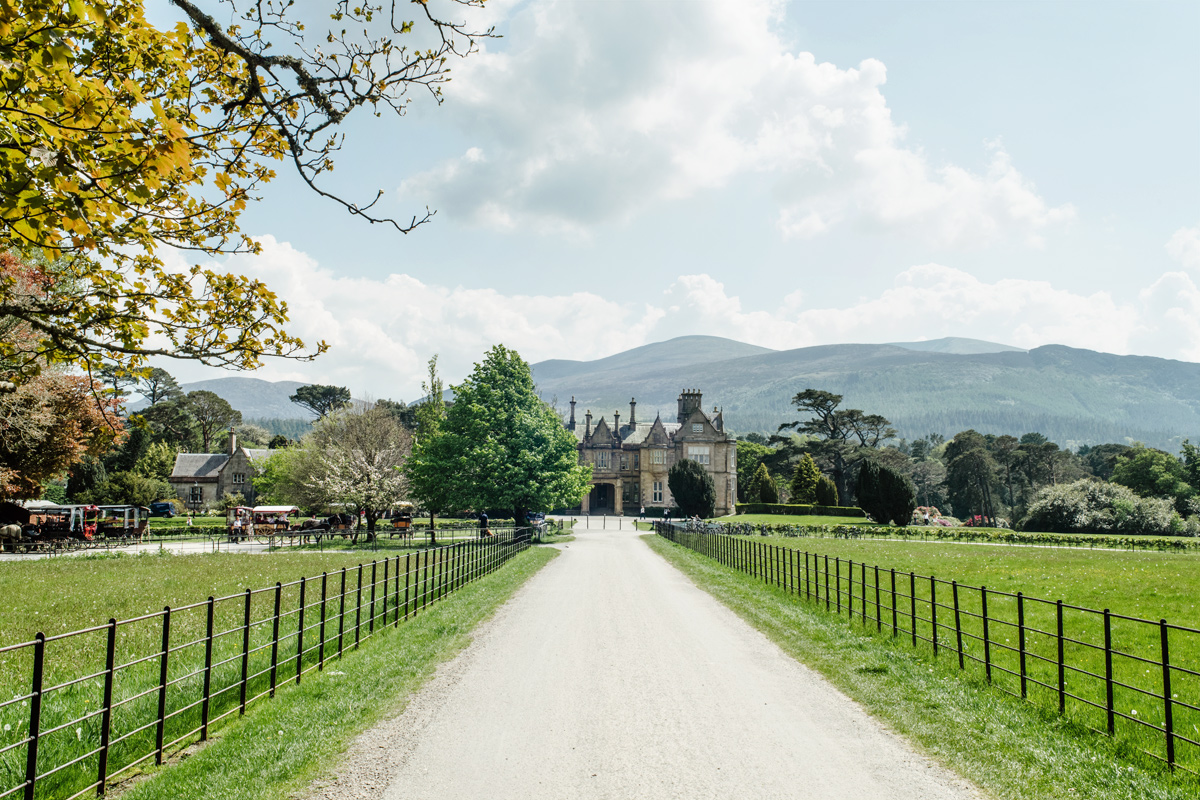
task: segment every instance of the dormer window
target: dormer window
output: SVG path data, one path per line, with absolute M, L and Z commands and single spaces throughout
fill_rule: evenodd
M 699 433 L 703 431 L 703 424 L 697 422 L 691 424 L 691 431 L 694 433 Z

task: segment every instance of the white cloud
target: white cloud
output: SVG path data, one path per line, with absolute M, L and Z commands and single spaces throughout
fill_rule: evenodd
M 779 231 L 786 237 L 813 237 L 849 221 L 896 229 L 942 246 L 975 246 L 1006 237 L 1038 243 L 1042 231 L 1073 216 L 1072 206 L 1051 207 L 997 143 L 988 143 L 989 163 L 980 173 L 952 164 L 936 165 L 919 149 L 905 144 L 906 130 L 894 121 L 883 94 L 887 68 L 874 58 L 848 69 L 817 62 L 811 53 L 791 51 L 775 30 L 784 5 L 776 0 L 637 4 L 634 19 L 631 4 L 537 0 L 488 13 L 511 18 L 503 50 L 485 50 L 458 66 L 440 113 L 459 124 L 473 144 L 465 154 L 404 182 L 400 192 L 492 228 L 585 233 L 599 222 L 627 219 L 645 206 L 725 186 L 738 175 L 758 175 L 773 187 Z
M 1176 231 L 1166 245 L 1166 249 L 1169 255 L 1186 267 L 1194 269 L 1200 269 L 1200 225 L 1192 227 L 1184 227 Z
M 309 364 L 273 360 L 255 376 L 269 380 L 291 379 L 348 386 L 357 395 L 410 400 L 417 396 L 426 360 L 436 352 L 447 380 L 459 381 L 492 345 L 503 342 L 531 362 L 552 359 L 591 360 L 647 343 L 687 334 L 710 334 L 780 349 L 835 343 L 905 341 L 961 335 L 1029 348 L 1054 343 L 1101 351 L 1200 360 L 1200 288 L 1186 272 L 1166 273 L 1134 296 L 1116 297 L 1104 290 L 1082 295 L 1043 281 L 1008 279 L 986 282 L 952 267 L 936 264 L 914 266 L 899 273 L 890 286 L 837 307 L 806 306 L 803 292 L 782 290 L 776 307 L 750 308 L 721 282 L 706 274 L 682 275 L 647 302 L 613 301 L 588 291 L 557 295 L 506 295 L 494 290 L 432 285 L 400 273 L 377 279 L 337 275 L 289 245 L 264 236 L 262 255 L 232 257 L 225 266 L 262 279 L 288 304 L 292 321 L 289 330 L 312 344 L 323 338 L 330 346 L 329 353 Z M 184 381 L 213 376 L 212 371 L 175 363 L 163 364 Z

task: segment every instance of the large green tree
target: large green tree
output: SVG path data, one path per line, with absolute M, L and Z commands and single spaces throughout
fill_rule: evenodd
M 897 525 L 906 526 L 911 522 L 912 514 L 917 505 L 915 488 L 911 480 L 899 471 L 871 460 L 865 460 L 860 468 L 856 489 L 859 506 L 878 522 L 891 522 Z
M 436 433 L 421 432 L 407 467 L 411 495 L 420 502 L 439 502 L 460 510 L 511 509 L 518 526 L 524 523 L 529 511 L 546 511 L 578 504 L 589 487 L 590 468 L 578 464 L 575 436 L 565 429 L 554 410 L 537 396 L 528 364 L 514 351 L 496 344 L 463 382 L 453 387 L 455 399 Z
M 1189 473 L 1184 461 L 1164 451 L 1139 445 L 1117 459 L 1112 475 L 1112 482 L 1128 487 L 1141 497 L 1171 498 L 1180 510 L 1186 509 L 1186 501 L 1195 495 L 1196 491 L 1188 481 Z
M 880 446 L 883 442 L 896 436 L 896 432 L 886 418 L 877 414 L 866 414 L 862 410 L 839 408 L 844 396 L 821 390 L 806 389 L 793 397 L 792 402 L 798 410 L 813 415 L 809 418 L 779 425 L 779 432 L 790 428 L 815 438 L 806 445 L 827 463 L 827 470 L 837 486 L 840 500 L 845 505 L 849 504 L 854 467 L 867 455 L 866 451 Z
M 185 399 L 186 405 L 194 420 L 201 439 L 202 452 L 210 452 L 210 447 L 219 432 L 240 423 L 242 418 L 241 412 L 237 411 L 225 400 L 213 392 L 206 390 L 198 390 L 188 393 Z
M 668 486 L 675 502 L 685 516 L 711 517 L 714 513 L 716 496 L 712 478 L 701 464 L 689 459 L 683 459 L 673 464 L 668 473 Z
M 289 400 L 309 410 L 317 415 L 318 419 L 323 419 L 330 414 L 350 405 L 351 401 L 351 396 L 348 388 L 329 385 L 312 384 L 299 387 L 294 395 L 289 396 Z
M 947 461 L 947 481 L 950 499 L 956 515 L 961 516 L 977 514 L 990 519 L 995 517 L 994 491 L 997 484 L 997 465 L 988 449 L 986 438 L 975 430 L 959 432 L 947 445 L 945 453 Z

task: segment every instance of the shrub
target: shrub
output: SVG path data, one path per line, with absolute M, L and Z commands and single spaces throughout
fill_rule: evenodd
M 1131 489 L 1112 483 L 1102 483 L 1085 479 L 1074 483 L 1044 488 L 1036 494 L 1021 525 L 1023 530 L 1049 532 L 1086 532 L 1169 535 L 1187 533 L 1188 525 L 1176 511 L 1171 499 L 1138 497 Z
M 748 494 L 751 502 L 757 502 L 774 504 L 778 502 L 778 491 L 766 465 L 760 463 L 752 479 Z
M 715 488 L 711 477 L 698 462 L 684 458 L 671 467 L 668 473 L 668 488 L 684 515 L 689 516 L 712 517 L 715 506 Z
M 822 506 L 835 507 L 839 505 L 839 498 L 836 483 L 828 476 L 822 475 L 818 483 L 816 489 L 816 505 Z
M 909 524 L 917 504 L 915 488 L 908 477 L 889 467 L 869 460 L 863 462 L 859 472 L 857 487 L 857 497 L 859 506 L 878 522 L 890 522 L 902 526 Z

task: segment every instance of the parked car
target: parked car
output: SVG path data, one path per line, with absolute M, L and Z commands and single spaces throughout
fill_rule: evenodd
M 161 501 L 157 502 L 152 502 L 149 507 L 150 511 L 150 516 L 155 517 L 165 517 L 170 518 L 176 515 L 175 507 L 173 503 L 166 501 Z

